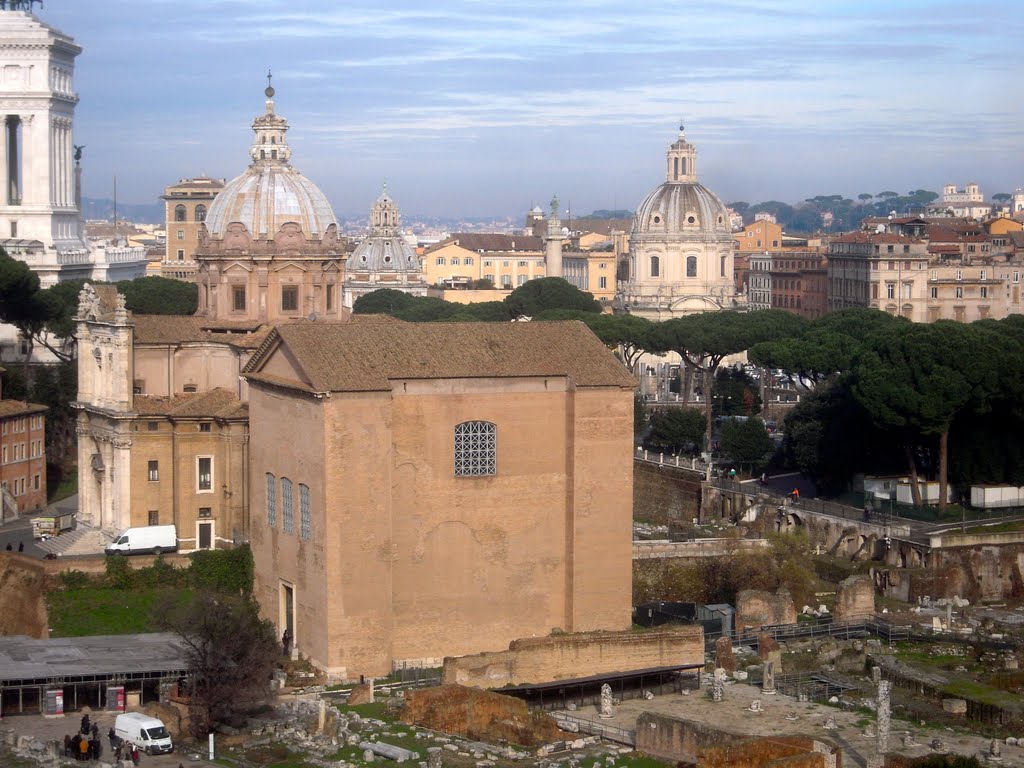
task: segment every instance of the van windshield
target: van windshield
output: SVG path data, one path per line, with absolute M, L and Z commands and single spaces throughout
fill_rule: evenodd
M 146 729 L 147 734 L 151 740 L 169 738 L 169 731 L 163 726 Z
M 113 543 L 118 544 L 127 544 L 128 542 L 128 537 L 126 536 L 121 536 Z

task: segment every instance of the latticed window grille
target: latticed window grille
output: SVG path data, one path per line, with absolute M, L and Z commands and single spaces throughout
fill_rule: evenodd
M 301 484 L 299 485 L 300 499 L 300 535 L 301 539 L 308 540 L 311 536 L 311 520 L 310 495 L 308 486 Z
M 458 424 L 455 428 L 454 463 L 456 476 L 483 476 L 496 474 L 496 424 L 482 421 L 471 421 Z
M 282 530 L 286 533 L 293 533 L 293 507 L 292 482 L 286 478 L 281 478 L 281 485 L 282 518 Z
M 268 527 L 276 527 L 276 477 L 271 473 L 266 473 L 266 496 L 267 518 Z

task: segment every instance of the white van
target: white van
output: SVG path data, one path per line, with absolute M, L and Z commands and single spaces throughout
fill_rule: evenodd
M 163 723 L 159 719 L 140 713 L 136 712 L 117 715 L 114 728 L 115 735 L 126 742 L 130 742 L 149 755 L 172 752 L 173 748 L 171 737 Z
M 128 528 L 121 532 L 105 549 L 106 555 L 151 553 L 155 554 L 176 551 L 177 547 L 176 527 L 172 525 L 153 526 Z

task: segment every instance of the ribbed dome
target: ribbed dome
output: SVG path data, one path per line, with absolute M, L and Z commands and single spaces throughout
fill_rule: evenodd
M 352 272 L 411 272 L 420 273 L 419 259 L 409 244 L 401 237 L 381 237 L 371 236 L 359 244 L 349 258 L 347 269 Z
M 637 209 L 632 226 L 632 235 L 690 235 L 700 238 L 726 235 L 732 237 L 727 208 L 720 199 L 703 185 L 695 182 L 667 182 L 653 190 Z
M 246 172 L 229 182 L 211 204 L 205 223 L 212 238 L 222 236 L 231 222 L 241 222 L 254 239 L 273 237 L 285 223 L 294 222 L 298 224 L 307 238 L 317 239 L 323 236 L 329 226 L 336 223 L 333 211 L 326 197 L 312 181 L 289 166 L 254 163 Z
M 285 137 L 288 127 L 288 121 L 274 112 L 273 88 L 267 87 L 266 112 L 256 117 L 252 124 L 254 139 L 250 151 L 252 162 L 245 172 L 228 183 L 211 204 L 205 223 L 207 231 L 213 239 L 222 238 L 231 223 L 240 222 L 254 240 L 272 239 L 286 223 L 297 223 L 306 239 L 319 240 L 336 221 L 329 202 L 319 188 L 289 164 L 291 152 Z

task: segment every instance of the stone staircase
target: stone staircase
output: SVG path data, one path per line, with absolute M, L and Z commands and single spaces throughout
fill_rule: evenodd
M 106 546 L 112 539 L 110 535 L 79 522 L 77 527 L 73 530 L 37 543 L 37 547 L 47 553 L 59 556 L 72 555 L 102 554 Z

